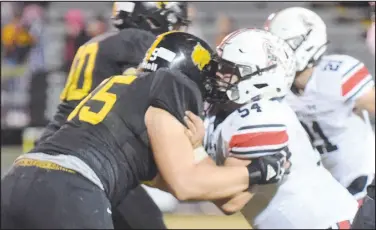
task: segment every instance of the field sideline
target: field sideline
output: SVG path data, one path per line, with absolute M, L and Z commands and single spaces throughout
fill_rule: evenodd
M 230 216 L 201 215 L 166 214 L 165 219 L 166 225 L 171 229 L 250 229 L 250 226 L 241 214 L 237 214 Z M 3 175 L 7 170 L 9 166 L 14 160 L 21 152 L 21 146 L 16 146 L 14 147 L 1 147 L 1 175 Z

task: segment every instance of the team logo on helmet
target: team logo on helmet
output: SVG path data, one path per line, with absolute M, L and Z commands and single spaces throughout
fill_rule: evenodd
M 199 70 L 203 70 L 204 67 L 210 62 L 211 58 L 211 56 L 208 50 L 203 47 L 200 43 L 196 43 L 198 44 L 195 46 L 193 51 L 191 55 L 192 62 L 196 65 Z

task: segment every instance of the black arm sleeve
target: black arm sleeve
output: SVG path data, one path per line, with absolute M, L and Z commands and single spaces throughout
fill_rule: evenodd
M 167 111 L 179 120 L 184 125 L 183 116 L 184 118 L 184 112 L 188 110 L 199 116 L 202 116 L 203 106 L 202 95 L 197 85 L 191 80 L 186 76 L 180 73 L 174 73 L 169 70 L 165 69 L 159 69 L 155 74 L 151 87 L 149 102 L 150 105 Z

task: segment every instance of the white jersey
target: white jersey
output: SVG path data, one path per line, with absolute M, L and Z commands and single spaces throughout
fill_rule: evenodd
M 258 157 L 265 155 L 270 155 L 278 152 L 288 145 L 288 140 L 291 135 L 298 136 L 307 136 L 306 132 L 302 129 L 298 119 L 292 110 L 284 102 L 272 101 L 263 101 L 243 106 L 234 112 L 226 118 L 226 122 L 220 124 L 221 128 L 212 133 L 210 140 L 219 141 L 219 143 L 210 143 L 208 153 L 217 159 L 217 163 L 222 163 L 222 160 L 232 154 L 236 155 L 236 157 L 248 159 Z M 291 152 L 298 151 L 304 154 L 294 154 L 291 159 L 291 163 L 300 162 L 296 167 L 300 167 L 315 166 L 317 162 L 320 158 L 318 153 L 314 151 L 308 138 L 304 138 L 291 145 L 291 139 L 289 147 Z M 213 156 L 214 147 L 224 156 Z M 223 149 L 227 149 L 227 152 L 220 151 Z M 290 124 L 288 131 L 286 124 Z M 227 143 L 227 148 L 223 144 Z M 213 116 L 211 120 L 216 119 Z M 212 125 L 209 129 L 213 129 Z
M 286 98 L 289 104 L 296 113 L 310 137 L 314 145 L 323 155 L 323 163 L 332 173 L 334 177 L 338 180 L 346 187 L 356 178 L 360 175 L 371 175 L 375 172 L 374 163 L 375 147 L 374 134 L 369 124 L 365 123 L 360 117 L 353 112 L 355 101 L 374 86 L 374 82 L 367 69 L 362 62 L 352 57 L 345 55 L 329 55 L 323 57 L 318 66 L 314 68 L 313 73 L 308 82 L 302 95 L 297 96 L 292 93 L 288 94 Z
M 235 111 L 214 129 L 215 117 L 206 118 L 205 124 L 207 128 L 206 139 L 207 152 L 220 164 L 230 155 L 235 155 L 240 158 L 251 158 L 278 152 L 287 145 L 292 154 L 291 159 L 291 172 L 278 187 L 276 191 L 269 192 L 270 186 L 256 186 L 256 194 L 248 204 L 243 208 L 242 213 L 254 228 L 264 229 L 277 228 L 301 228 L 328 228 L 338 222 L 352 219 L 357 211 L 357 202 L 330 174 L 326 169 L 318 165 L 319 155 L 313 148 L 305 131 L 301 125 L 294 112 L 285 102 L 263 100 L 256 103 L 246 105 Z M 267 199 L 264 209 L 259 209 L 260 203 L 264 204 Z

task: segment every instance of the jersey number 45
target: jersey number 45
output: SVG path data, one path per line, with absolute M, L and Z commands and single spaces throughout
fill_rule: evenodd
M 95 125 L 103 121 L 104 119 L 111 110 L 115 103 L 117 99 L 117 95 L 113 93 L 108 92 L 111 87 L 115 84 L 125 84 L 130 85 L 136 78 L 136 76 L 130 75 L 126 76 L 122 75 L 117 75 L 119 76 L 114 76 L 103 81 L 97 88 L 78 104 L 76 108 L 71 112 L 67 119 L 69 121 L 78 115 L 78 120 L 86 122 Z M 90 110 L 90 106 L 86 105 L 86 103 L 91 100 L 99 101 L 103 103 L 103 105 L 99 112 L 94 112 Z

